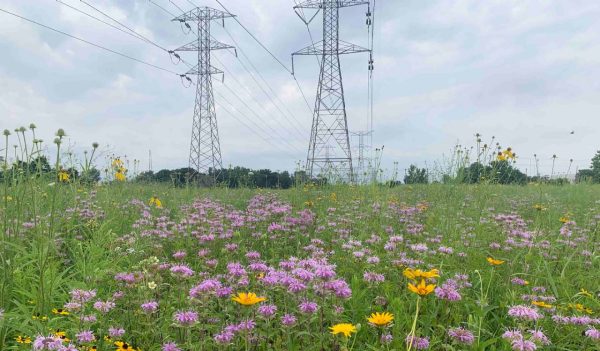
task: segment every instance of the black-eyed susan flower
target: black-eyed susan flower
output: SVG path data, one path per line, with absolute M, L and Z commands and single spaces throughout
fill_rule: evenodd
M 121 341 L 117 341 L 113 343 L 117 348 L 117 350 L 115 351 L 135 351 L 135 348 L 130 345 L 127 343 Z
M 22 336 L 20 335 L 16 337 L 15 340 L 18 344 L 30 344 L 31 342 L 31 338 L 28 336 Z
M 53 310 L 52 308 L 52 313 L 56 315 L 62 315 L 64 316 L 69 315 L 69 312 L 64 309 L 60 308 L 54 308 Z

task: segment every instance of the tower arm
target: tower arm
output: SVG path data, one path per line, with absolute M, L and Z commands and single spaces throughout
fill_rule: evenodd
M 328 0 L 306 0 L 294 6 L 294 9 L 299 8 L 304 8 L 319 9 L 323 8 L 323 3 Z M 341 8 L 346 7 L 369 4 L 369 1 L 359 0 L 337 0 L 337 7 Z

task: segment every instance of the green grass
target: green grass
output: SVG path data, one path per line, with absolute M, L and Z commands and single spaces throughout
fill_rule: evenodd
M 600 220 L 600 187 L 588 185 L 558 186 L 431 185 L 388 188 L 376 186 L 349 187 L 345 186 L 311 187 L 269 192 L 253 189 L 222 189 L 174 188 L 157 184 L 113 183 L 90 187 L 29 179 L 2 189 L 11 198 L 0 205 L 3 230 L 1 250 L 0 307 L 6 310 L 0 322 L 0 350 L 28 349 L 32 346 L 15 343 L 16 336 L 46 335 L 59 328 L 72 340 L 82 330 L 93 330 L 98 341 L 91 343 L 76 343 L 80 351 L 96 344 L 99 350 L 115 350 L 117 346 L 103 339 L 111 325 L 127 330 L 121 339 L 143 350 L 160 350 L 163 342 L 174 341 L 184 350 L 328 350 L 346 347 L 356 350 L 407 350 L 404 340 L 414 321 L 417 296 L 406 289 L 409 281 L 402 273 L 405 267 L 397 264 L 402 258 L 422 261 L 413 268 L 440 269 L 438 287 L 456 274 L 468 274 L 471 286 L 460 290 L 462 300 L 454 302 L 443 301 L 432 294 L 422 297 L 415 333 L 429 338 L 431 350 L 510 350 L 512 345 L 500 337 L 507 328 L 542 328 L 553 344 L 538 348 L 550 350 L 599 350 L 598 342 L 581 335 L 588 327 L 556 324 L 551 315 L 600 317 L 598 261 L 598 224 Z M 352 290 L 351 298 L 339 299 L 330 294 L 319 296 L 311 282 L 306 291 L 292 295 L 284 287 L 267 287 L 256 272 L 250 272 L 246 252 L 257 251 L 266 265 L 278 270 L 280 261 L 291 258 L 325 258 Z M 289 216 L 298 217 L 301 210 L 314 212 L 314 222 L 288 231 L 267 230 L 272 223 L 286 224 L 285 216 L 273 213 L 255 222 L 233 227 L 230 218 L 219 219 L 217 210 L 209 209 L 199 216 L 215 223 L 200 222 L 177 230 L 175 225 L 192 213 L 187 207 L 196 200 L 208 198 L 223 206 L 223 212 L 246 211 L 250 199 L 259 194 L 292 206 Z M 267 319 L 257 316 L 257 306 L 242 308 L 227 298 L 219 298 L 209 294 L 194 301 L 187 299 L 189 289 L 205 279 L 196 274 L 201 271 L 238 291 L 254 291 L 278 307 L 275 318 Z M 96 289 L 98 300 L 107 301 L 118 291 L 126 293 L 106 315 L 88 305 L 84 313 L 72 311 L 67 317 L 53 314 L 51 309 L 63 307 L 73 289 Z M 538 322 L 524 322 L 507 316 L 508 307 L 525 303 L 521 295 L 534 294 L 532 287 L 543 287 L 557 299 Z M 518 214 L 525 222 L 527 232 L 535 234 L 532 248 L 505 244 L 508 231 L 493 218 L 498 214 Z M 197 273 L 191 278 L 181 280 L 149 263 L 154 256 L 162 263 L 175 263 L 172 253 L 183 250 L 188 254 L 182 261 Z M 229 346 L 217 345 L 212 337 L 228 323 L 238 323 L 246 318 L 254 318 L 256 326 L 252 333 L 239 332 Z M 393 342 L 383 345 L 378 338 L 383 331 L 367 324 L 365 317 L 378 310 L 394 313 L 394 323 L 384 331 L 393 335 Z M 472 346 L 460 346 L 447 336 L 447 329 L 462 326 L 479 336 Z M 172 317 L 176 310 L 196 310 L 201 322 L 192 327 L 175 327 Z M 237 286 L 226 272 L 228 262 L 240 262 L 247 269 L 248 286 Z M 328 327 L 344 322 L 361 326 L 348 340 L 330 334 Z M 151 196 L 159 197 L 165 208 L 148 207 L 148 223 L 135 226 Z M 425 243 L 431 251 L 443 246 L 453 248 L 453 254 L 418 253 L 409 246 L 418 243 Z M 121 285 L 112 278 L 118 272 L 141 272 L 132 286 Z M 560 217 L 566 217 L 575 222 L 569 244 L 562 241 Z M 300 314 L 297 306 L 304 298 L 317 303 L 320 309 L 313 315 Z M 148 300 L 159 301 L 159 312 L 148 316 L 138 306 Z M 143 235 L 145 230 L 165 229 L 156 223 L 165 223 L 170 239 Z M 362 277 L 366 271 L 385 275 L 384 283 L 367 283 Z M 298 323 L 290 328 L 282 325 L 279 318 L 285 313 L 295 314 Z M 214 269 L 196 253 L 203 248 L 211 250 L 208 257 L 219 261 Z M 392 235 L 404 237 L 393 252 L 383 247 Z M 201 242 L 193 236 L 210 233 L 211 229 L 216 231 L 216 240 Z M 503 265 L 492 267 L 485 259 L 489 256 L 507 261 Z M 80 314 L 96 314 L 94 323 L 79 322 Z M 589 314 L 568 306 L 577 302 L 592 310 Z M 510 283 L 515 276 L 530 282 L 525 287 Z M 75 214 L 88 207 L 94 215 L 89 218 Z M 231 231 L 231 238 L 218 239 L 221 224 L 223 232 Z M 410 234 L 410 227 L 418 224 L 424 227 L 416 234 Z M 365 262 L 370 255 L 380 258 L 378 265 Z M 402 214 L 401 207 L 417 212 L 413 215 Z M 365 258 L 355 258 L 355 251 L 362 251 Z M 159 285 L 154 289 L 147 288 L 150 281 Z M 502 249 L 490 248 L 491 243 L 498 243 Z M 590 292 L 591 296 L 582 295 L 580 288 Z M 377 242 L 368 240 L 374 235 L 381 239 Z M 305 250 L 312 243 L 318 250 Z M 48 320 L 31 317 L 38 314 Z M 236 243 L 237 249 L 225 247 Z M 533 208 L 538 203 L 544 210 Z

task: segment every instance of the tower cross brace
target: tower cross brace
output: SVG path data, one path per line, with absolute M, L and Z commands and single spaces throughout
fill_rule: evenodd
M 370 1 L 356 0 L 307 0 L 296 5 L 293 9 L 315 9 L 323 12 L 323 40 L 308 46 L 292 54 L 292 58 L 297 55 L 321 55 L 319 81 L 316 95 L 306 168 L 310 177 L 321 174 L 324 169 L 335 165 L 339 175 L 350 182 L 354 181 L 354 175 L 344 93 L 340 63 L 340 55 L 364 52 L 370 52 L 370 50 L 344 41 L 339 39 L 339 9 L 345 7 L 368 4 Z
M 188 71 L 184 76 L 193 75 L 197 76 L 195 101 L 189 159 L 189 167 L 197 173 L 208 174 L 212 172 L 214 176 L 223 168 L 213 92 L 212 75 L 217 74 L 224 74 L 221 70 L 211 65 L 211 54 L 212 50 L 229 49 L 234 49 L 234 47 L 218 42 L 211 37 L 211 23 L 215 20 L 220 20 L 224 23 L 224 19 L 234 15 L 208 7 L 197 7 L 173 19 L 181 23 L 192 22 L 197 22 L 197 39 L 172 51 L 187 52 L 197 52 L 197 64 Z

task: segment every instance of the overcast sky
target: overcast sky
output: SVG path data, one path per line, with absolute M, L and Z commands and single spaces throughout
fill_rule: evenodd
M 493 136 L 504 146 L 511 146 L 520 157 L 517 165 L 531 175 L 534 153 L 540 158 L 541 171 L 550 173 L 552 154 L 557 154 L 556 172 L 567 172 L 570 159 L 574 159 L 572 169 L 587 167 L 600 142 L 600 1 L 584 0 L 379 0 L 376 7 L 374 148 L 385 146 L 381 165 L 390 170 L 396 161 L 401 172 L 412 163 L 422 166 L 442 162 L 456 144 L 475 146 L 475 133 L 480 133 L 488 143 Z M 70 148 L 78 154 L 96 140 L 105 151 L 141 160 L 141 168 L 148 168 L 148 151 L 152 149 L 153 169 L 187 167 L 195 90 L 184 87 L 177 76 L 107 52 L 0 12 L 0 130 L 36 123 L 41 137 L 48 143 L 59 126 L 68 132 Z M 225 28 L 213 26 L 213 36 L 223 42 L 238 46 L 239 60 L 229 51 L 213 52 L 213 65 L 226 71 L 224 84 L 216 77 L 214 85 L 223 164 L 293 171 L 297 161 L 305 160 L 312 115 L 290 74 L 269 56 L 234 20 L 228 20 Z M 53 0 L 0 0 L 0 7 L 106 47 L 178 73 L 187 71 L 183 64 L 174 65 L 165 51 L 99 22 Z M 292 9 L 294 0 L 221 0 L 286 66 L 291 67 L 291 53 L 311 43 L 308 31 Z M 164 11 L 147 0 L 90 0 L 86 1 L 167 49 L 175 48 L 193 40 Z M 350 131 L 367 129 L 367 55 L 343 56 L 342 61 Z M 365 6 L 342 9 L 340 38 L 366 47 Z M 312 107 L 319 73 L 316 59 L 311 56 L 295 59 L 296 76 Z M 173 3 L 188 11 L 192 6 L 187 0 L 152 0 L 172 14 L 182 14 Z M 78 0 L 61 1 L 104 20 L 111 21 Z M 322 36 L 318 19 L 310 28 L 316 41 Z M 221 9 L 214 0 L 192 0 L 196 3 Z M 194 62 L 193 54 L 183 54 L 186 61 Z

